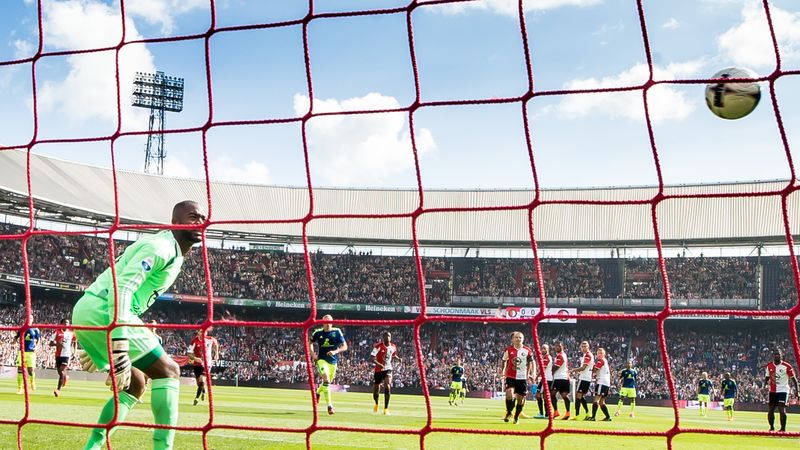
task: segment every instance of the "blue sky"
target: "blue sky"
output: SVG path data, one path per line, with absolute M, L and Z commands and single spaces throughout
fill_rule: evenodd
M 542 187 L 649 185 L 657 183 L 639 92 L 627 93 L 537 97 L 527 104 L 536 163 Z M 514 0 L 488 0 L 468 4 L 419 6 L 412 15 L 422 101 L 518 96 L 526 91 L 525 60 Z M 749 117 L 731 122 L 716 118 L 704 106 L 702 85 L 658 85 L 648 95 L 665 182 L 670 184 L 788 178 L 789 170 L 766 87 L 764 83 L 762 102 Z M 635 0 L 536 0 L 524 4 L 536 91 L 628 85 L 644 82 L 648 76 Z M 415 96 L 404 13 L 392 15 L 313 20 L 308 31 L 316 112 L 406 107 Z M 521 103 L 500 105 L 425 107 L 415 113 L 415 128 L 424 188 L 529 188 L 534 185 L 525 144 Z M 728 66 L 744 66 L 764 76 L 776 68 L 760 0 L 650 0 L 643 2 L 657 79 L 702 78 Z M 309 107 L 300 26 L 217 33 L 210 40 L 214 122 L 302 116 Z M 406 114 L 370 114 L 350 117 L 314 117 L 309 123 L 311 176 L 315 186 L 416 187 Z M 40 139 L 87 137 L 113 133 L 117 126 L 114 52 L 99 54 L 47 57 L 36 63 Z M 208 134 L 208 152 L 214 179 L 261 184 L 306 185 L 299 123 L 211 128 Z M 199 127 L 209 119 L 203 40 L 125 45 L 120 53 L 122 131 L 147 129 L 147 111 L 129 107 L 133 72 L 160 70 L 186 79 L 185 111 L 167 116 L 167 128 Z M 119 2 L 96 0 L 44 0 L 45 52 L 113 45 L 121 39 Z M 127 0 L 126 4 L 127 40 L 206 32 L 210 24 L 208 0 Z M 31 64 L 0 66 L 0 145 L 24 145 L 32 137 Z M 35 1 L 15 0 L 6 3 L 0 21 L 0 61 L 30 57 L 38 46 Z M 306 14 L 307 1 L 217 0 L 217 27 L 298 19 Z M 785 70 L 800 69 L 800 3 L 788 0 L 770 1 Z M 200 132 L 168 135 L 166 175 L 197 178 L 202 175 L 202 137 Z M 800 76 L 784 76 L 775 85 L 794 158 L 800 155 Z M 33 152 L 103 166 L 110 165 L 109 142 L 73 144 L 38 144 Z M 116 140 L 118 168 L 142 170 L 145 139 L 130 135 Z M 314 1 L 316 13 L 401 6 L 404 1 L 327 1 Z

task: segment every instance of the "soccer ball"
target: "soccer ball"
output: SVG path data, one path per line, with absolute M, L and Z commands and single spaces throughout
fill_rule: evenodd
M 705 93 L 706 102 L 709 109 L 720 118 L 729 119 L 740 119 L 753 111 L 759 102 L 761 95 L 759 83 L 753 82 L 743 82 L 729 83 L 719 82 L 706 85 Z M 756 78 L 755 74 L 748 69 L 738 68 L 726 68 L 714 74 L 712 78 Z

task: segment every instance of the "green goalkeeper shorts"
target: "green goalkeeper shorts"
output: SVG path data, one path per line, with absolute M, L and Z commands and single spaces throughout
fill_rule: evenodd
M 335 378 L 337 369 L 337 365 L 329 363 L 323 359 L 318 359 L 316 362 L 316 367 L 318 372 L 320 376 L 327 376 L 328 381 L 332 383 Z
M 36 368 L 36 352 L 24 352 L 24 367 L 31 368 Z M 23 367 L 23 360 L 22 353 L 18 351 L 15 363 L 16 367 Z
M 630 388 L 622 387 L 619 392 L 619 396 L 622 398 L 634 398 L 634 400 L 637 396 L 636 389 L 634 388 Z
M 134 367 L 144 370 L 160 358 L 164 351 L 156 336 L 147 327 L 125 327 L 129 342 L 129 356 Z M 108 300 L 85 293 L 73 308 L 72 324 L 78 326 L 106 326 L 111 323 L 112 319 L 111 309 L 108 305 Z M 109 371 L 108 332 L 104 330 L 75 330 L 75 334 L 80 345 L 90 357 L 100 371 Z M 137 324 L 144 324 L 137 316 L 132 323 Z

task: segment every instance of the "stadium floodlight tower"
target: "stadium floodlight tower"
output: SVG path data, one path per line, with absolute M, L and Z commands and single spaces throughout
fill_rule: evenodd
M 155 163 L 155 173 L 162 175 L 164 162 L 166 156 L 164 128 L 165 120 L 165 111 L 181 112 L 183 108 L 184 79 L 175 77 L 167 76 L 160 70 L 155 73 L 147 73 L 137 72 L 134 79 L 133 98 L 131 105 L 150 109 L 149 130 L 146 146 L 144 171 L 151 174 L 151 163 Z

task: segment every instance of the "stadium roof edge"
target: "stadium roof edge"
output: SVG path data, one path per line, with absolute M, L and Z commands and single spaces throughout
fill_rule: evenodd
M 790 179 L 764 179 L 766 180 L 732 181 L 721 181 L 710 183 L 687 183 L 665 184 L 665 188 L 684 188 L 718 186 L 725 186 L 748 185 L 766 183 L 788 183 Z M 618 186 L 590 187 L 570 186 L 565 187 L 543 188 L 542 191 L 568 191 L 617 190 L 650 189 L 657 187 L 653 185 L 619 185 Z M 426 188 L 424 192 L 528 192 L 532 190 L 521 188 L 487 188 L 481 189 L 455 188 Z M 353 187 L 342 187 L 318 185 L 313 188 L 318 189 L 348 191 L 386 191 L 390 192 L 399 191 L 404 192 L 409 191 L 417 193 L 417 189 L 357 186 Z M 96 164 L 81 163 L 57 157 L 40 155 L 34 153 L 34 155 L 56 162 L 68 164 L 78 164 L 88 168 L 111 171 L 110 169 Z M 291 189 L 306 189 L 306 187 L 276 184 L 270 185 L 262 185 L 229 181 L 215 183 L 237 186 L 256 186 Z M 122 169 L 117 169 L 115 172 L 147 177 L 163 178 L 164 176 Z M 169 176 L 171 179 L 190 182 L 205 181 L 193 178 L 174 176 Z M 0 146 L 0 153 L 8 151 L 22 153 L 26 153 L 25 151 L 13 149 L 5 149 Z
M 579 200 L 609 202 L 645 200 L 644 204 L 619 206 L 558 203 L 540 204 L 532 213 L 538 246 L 556 248 L 627 246 L 653 247 L 653 227 L 649 202 L 658 192 L 657 187 L 651 186 L 611 188 L 565 188 L 541 190 L 541 201 Z M 417 217 L 417 233 L 420 243 L 448 247 L 480 246 L 530 248 L 527 206 L 533 201 L 534 191 L 517 189 L 467 190 L 425 189 L 425 211 Z M 668 245 L 740 245 L 786 243 L 779 195 L 736 197 L 672 198 L 658 203 L 657 214 L 662 242 Z M 411 242 L 412 215 L 420 208 L 417 189 L 326 188 L 314 187 L 314 215 L 405 215 L 393 218 L 315 218 L 308 223 L 308 238 L 313 243 L 366 244 L 407 247 Z M 302 241 L 302 221 L 311 206 L 306 187 L 248 185 L 239 183 L 211 182 L 212 218 L 210 237 L 288 243 Z M 113 174 L 111 169 L 66 161 L 31 153 L 31 188 L 37 213 L 50 220 L 81 225 L 107 226 L 114 222 Z M 205 181 L 173 178 L 117 170 L 121 224 L 166 224 L 173 203 L 187 198 L 206 199 Z M 27 151 L 5 150 L 0 151 L 0 212 L 23 217 L 28 216 Z M 682 195 L 778 192 L 790 184 L 786 180 L 665 186 L 665 193 Z M 792 194 L 787 201 L 790 217 L 800 217 L 800 194 Z M 430 211 L 431 208 L 484 208 L 480 211 Z M 263 223 L 284 219 L 292 223 Z M 500 205 L 509 209 L 486 210 Z

